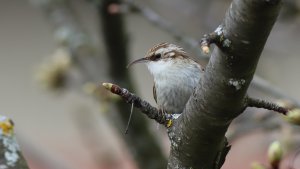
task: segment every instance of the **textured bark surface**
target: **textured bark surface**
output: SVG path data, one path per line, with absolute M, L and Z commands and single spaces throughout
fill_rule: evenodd
M 268 36 L 279 12 L 281 1 L 277 0 L 234 0 L 228 10 L 223 23 L 219 30 L 223 32 L 225 37 L 224 43 L 214 49 L 206 69 L 204 76 L 200 81 L 198 86 L 187 104 L 184 112 L 178 120 L 174 122 L 173 127 L 169 128 L 169 135 L 171 142 L 171 151 L 168 166 L 168 168 L 188 168 L 205 169 L 220 168 L 222 162 L 226 155 L 227 149 L 225 135 L 228 127 L 233 119 L 243 112 L 245 105 L 246 92 L 254 74 L 259 58 Z
M 0 165 L 2 168 L 11 169 L 29 169 L 29 168 L 25 159 L 23 156 L 15 137 L 16 136 L 11 136 L 1 135 L 0 144 Z
M 29 168 L 25 159 L 22 154 L 20 147 L 16 139 L 16 137 L 14 133 L 14 125 L 13 121 L 5 116 L 0 115 L 0 168 L 3 169 L 29 169 Z

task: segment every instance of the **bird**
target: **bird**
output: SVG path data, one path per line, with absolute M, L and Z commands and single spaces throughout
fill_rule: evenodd
M 184 111 L 185 106 L 204 73 L 204 68 L 197 62 L 191 58 L 189 56 L 184 50 L 183 48 L 174 44 L 163 42 L 165 43 L 160 43 L 150 48 L 145 57 L 135 60 L 128 65 L 128 68 L 135 64 L 140 63 L 145 63 L 148 69 L 152 75 L 154 80 L 153 91 L 153 95 L 154 99 L 158 106 L 158 110 L 171 114 L 180 114 Z

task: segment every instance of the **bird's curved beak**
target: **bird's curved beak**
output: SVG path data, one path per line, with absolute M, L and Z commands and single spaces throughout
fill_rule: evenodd
M 128 64 L 127 67 L 128 68 L 135 64 L 140 63 L 144 63 L 150 60 L 146 57 L 143 58 L 141 58 L 134 61 Z

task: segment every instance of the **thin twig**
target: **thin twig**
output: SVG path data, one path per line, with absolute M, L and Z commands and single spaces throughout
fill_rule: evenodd
M 170 119 L 171 115 L 164 112 L 160 111 L 156 108 L 152 106 L 146 101 L 135 95 L 127 90 L 127 89 L 119 87 L 120 86 L 110 83 L 103 83 L 102 85 L 108 90 L 115 94 L 119 95 L 123 99 L 128 103 L 133 104 L 135 105 L 133 106 L 139 109 L 151 119 L 153 119 L 160 124 L 167 126 L 168 120 Z
M 265 109 L 274 111 L 280 113 L 284 115 L 286 115 L 289 110 L 288 109 L 278 105 L 278 104 L 270 102 L 265 100 L 259 99 L 248 97 L 246 99 L 246 106 L 249 107 L 263 108 Z
M 134 103 L 131 104 L 131 109 L 128 121 L 126 126 L 125 133 L 126 135 L 128 133 L 129 127 L 131 120 L 133 112 Z
M 289 100 L 293 102 L 293 103 L 296 107 L 300 107 L 300 100 L 294 98 L 289 95 L 284 91 L 277 87 L 275 85 L 261 77 L 257 76 L 254 76 L 252 83 L 254 87 L 258 89 L 267 93 L 267 94 L 271 94 L 273 96 L 277 98 L 284 98 Z

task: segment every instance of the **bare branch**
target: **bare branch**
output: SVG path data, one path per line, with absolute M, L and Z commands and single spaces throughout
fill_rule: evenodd
M 285 92 L 281 90 L 281 89 L 277 87 L 273 84 L 266 80 L 258 76 L 254 76 L 252 83 L 253 82 L 251 85 L 253 86 L 253 87 L 265 92 L 266 93 L 273 96 L 277 98 L 283 98 L 291 101 L 296 107 L 300 107 L 300 102 L 299 100 L 292 97 Z
M 284 115 L 286 115 L 289 110 L 283 107 L 282 107 L 275 103 L 269 102 L 265 100 L 252 98 L 250 97 L 246 97 L 246 105 L 247 107 L 251 107 L 262 108 L 275 111 L 276 112 L 280 113 Z
M 115 94 L 119 95 L 123 99 L 128 103 L 129 103 L 134 105 L 134 107 L 138 108 L 146 115 L 151 119 L 153 119 L 160 124 L 167 126 L 168 122 L 168 119 L 170 119 L 171 115 L 167 114 L 166 112 L 160 111 L 156 108 L 150 105 L 147 101 L 143 100 L 137 96 L 131 93 L 126 89 L 125 88 L 121 88 L 117 85 L 109 83 L 103 83 L 102 85 L 108 90 Z

